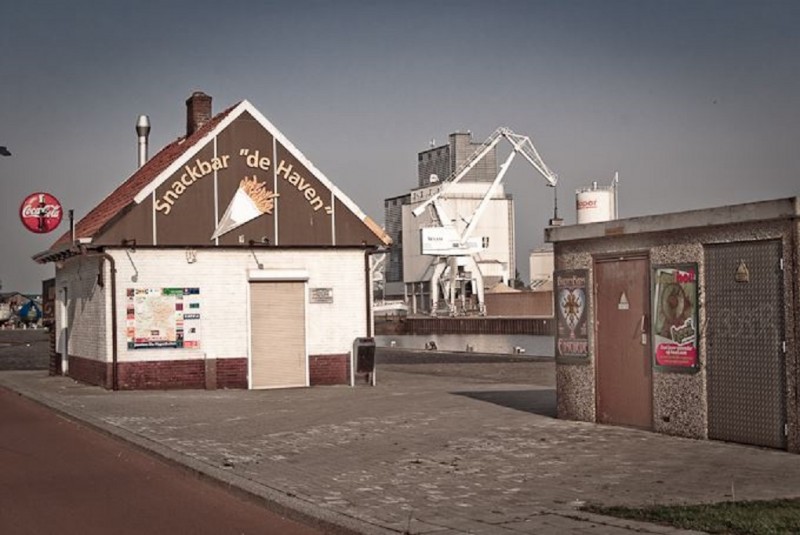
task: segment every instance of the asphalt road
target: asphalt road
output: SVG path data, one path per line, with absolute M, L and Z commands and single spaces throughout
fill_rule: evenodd
M 0 388 L 0 533 L 20 535 L 49 533 L 89 535 L 98 534 L 162 534 L 191 533 L 196 535 L 245 534 L 272 534 L 293 535 L 322 533 L 279 516 L 255 503 L 242 499 L 183 470 L 164 463 L 122 442 L 60 416 L 10 391 Z

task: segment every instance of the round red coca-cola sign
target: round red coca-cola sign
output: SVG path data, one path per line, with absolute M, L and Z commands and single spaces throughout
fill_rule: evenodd
M 63 211 L 60 202 L 53 196 L 48 193 L 38 192 L 27 196 L 22 203 L 20 209 L 20 217 L 23 224 L 28 230 L 37 233 L 46 233 L 51 231 L 58 227 L 63 217 Z

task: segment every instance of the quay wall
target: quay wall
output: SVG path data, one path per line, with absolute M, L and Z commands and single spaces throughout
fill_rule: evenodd
M 508 334 L 539 335 L 552 336 L 554 332 L 554 319 L 550 317 L 469 317 L 465 318 L 437 317 L 406 317 L 383 320 L 375 319 L 375 335 L 430 334 Z

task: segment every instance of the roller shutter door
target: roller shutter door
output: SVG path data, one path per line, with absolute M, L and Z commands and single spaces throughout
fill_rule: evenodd
M 255 389 L 308 386 L 305 317 L 305 283 L 294 281 L 250 282 L 251 332 L 251 387 Z

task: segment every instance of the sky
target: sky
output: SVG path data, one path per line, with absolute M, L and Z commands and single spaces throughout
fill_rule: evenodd
M 30 259 L 68 229 L 66 220 L 53 234 L 35 235 L 24 228 L 19 219 L 19 205 L 30 192 L 49 191 L 80 219 L 136 170 L 135 121 L 140 114 L 150 115 L 150 155 L 185 132 L 185 99 L 195 90 L 213 96 L 215 113 L 247 98 L 372 219 L 383 223 L 383 199 L 407 193 L 417 182 L 417 152 L 447 141 L 448 133 L 470 130 L 478 143 L 502 125 L 530 137 L 545 162 L 559 177 L 559 214 L 568 224 L 575 223 L 575 190 L 596 181 L 606 186 L 619 171 L 620 218 L 656 214 L 800 195 L 800 1 L 678 0 L 309 1 L 50 1 L 29 0 L 3 8 L 0 23 L 0 141 L 13 155 L 0 158 L 0 222 L 5 238 L 0 245 L 1 291 L 41 292 L 41 280 L 54 276 L 53 265 L 39 266 Z M 552 190 L 530 165 L 518 158 L 506 177 L 506 190 L 515 198 L 518 269 L 526 280 L 528 251 L 543 244 L 543 230 L 552 214 Z

